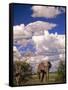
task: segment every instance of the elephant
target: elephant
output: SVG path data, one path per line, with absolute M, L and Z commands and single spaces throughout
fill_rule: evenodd
M 38 66 L 38 71 L 37 69 L 38 73 L 39 81 L 40 79 L 42 83 L 44 79 L 44 77 L 47 82 L 49 79 L 49 71 L 52 65 L 50 61 L 43 61 L 39 63 Z

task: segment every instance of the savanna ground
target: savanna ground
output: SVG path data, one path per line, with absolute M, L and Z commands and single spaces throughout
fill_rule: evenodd
M 13 84 L 14 86 L 25 85 L 35 85 L 46 84 L 44 85 L 48 84 L 52 84 L 61 83 L 65 83 L 66 81 L 66 73 L 65 64 L 62 62 L 59 63 L 59 66 L 56 72 L 49 72 L 49 78 L 47 82 L 45 78 L 44 78 L 43 82 L 40 81 L 37 73 L 36 74 L 32 74 L 32 69 L 30 65 L 31 64 L 29 64 L 25 62 L 20 62 L 16 61 L 14 64 L 14 70 L 13 68 L 14 73 L 13 80 Z M 17 72 L 19 73 L 16 73 Z M 45 75 L 46 75 L 46 74 L 45 73 Z M 19 78 L 18 79 L 18 77 L 19 77 Z M 17 83 L 17 81 L 18 81 L 18 82 Z
M 54 83 L 52 84 L 57 83 L 61 83 L 63 82 L 56 81 L 57 73 L 55 72 L 50 72 L 49 75 L 49 80 L 48 81 L 44 80 L 46 79 L 44 78 L 43 82 L 40 81 L 37 74 L 32 75 L 32 78 L 30 79 L 26 82 L 21 84 L 22 85 L 34 85 L 39 84 L 37 85 L 46 84 L 44 85 L 49 84 L 50 84 Z

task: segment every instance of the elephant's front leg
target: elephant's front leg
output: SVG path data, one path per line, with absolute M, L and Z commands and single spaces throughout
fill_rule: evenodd
M 42 73 L 41 81 L 45 80 L 44 79 L 44 77 L 45 73 L 44 70 L 40 73 Z

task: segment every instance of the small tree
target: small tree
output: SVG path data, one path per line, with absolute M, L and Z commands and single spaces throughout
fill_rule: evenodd
M 62 83 L 65 82 L 66 78 L 66 76 L 65 65 L 64 61 L 60 61 L 59 64 L 58 68 L 57 73 L 56 81 L 58 81 Z
M 24 61 L 25 62 L 21 61 L 15 61 L 14 64 L 14 77 L 13 75 L 14 79 L 14 85 L 21 85 L 25 83 L 31 79 L 32 77 L 32 68 L 29 63 L 28 63 Z
M 24 83 L 28 81 L 28 80 L 32 78 L 32 68 L 29 63 L 23 62 L 23 64 L 21 66 L 21 79 L 20 80 Z

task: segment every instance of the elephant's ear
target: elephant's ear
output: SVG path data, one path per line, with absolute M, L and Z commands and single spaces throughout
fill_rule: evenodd
M 49 69 L 50 69 L 52 65 L 50 61 L 48 61 Z

